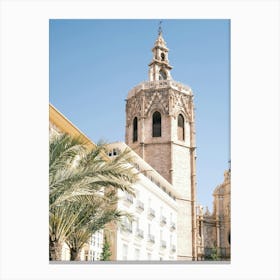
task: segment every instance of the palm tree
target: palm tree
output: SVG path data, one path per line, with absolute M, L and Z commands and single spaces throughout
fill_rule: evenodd
M 86 204 L 84 200 L 81 204 L 74 201 L 72 210 L 75 212 L 79 209 L 79 216 L 74 225 L 71 233 L 65 241 L 70 249 L 71 260 L 80 260 L 80 253 L 85 243 L 87 243 L 94 232 L 104 228 L 104 226 L 110 222 L 117 223 L 121 222 L 121 217 L 128 215 L 123 212 L 117 210 L 115 206 L 117 201 L 117 197 L 113 191 L 110 192 L 105 193 L 101 197 L 87 196 L 88 201 Z
M 132 184 L 137 178 L 137 176 L 129 164 L 132 160 L 129 154 L 129 151 L 125 151 L 110 161 L 105 155 L 105 150 L 104 146 L 96 146 L 92 149 L 88 149 L 87 145 L 78 139 L 65 134 L 61 134 L 50 138 L 49 181 L 49 222 L 50 260 L 60 260 L 62 245 L 67 239 L 69 244 L 74 232 L 81 234 L 87 227 L 91 230 L 100 229 L 109 221 L 118 220 L 118 215 L 123 215 L 115 210 L 112 206 L 116 201 L 115 193 L 118 189 L 134 194 Z M 96 213 L 104 213 L 104 216 L 97 218 Z M 80 247 L 76 245 L 76 250 Z

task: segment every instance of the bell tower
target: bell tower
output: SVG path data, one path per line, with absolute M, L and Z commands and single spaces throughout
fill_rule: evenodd
M 160 27 L 157 40 L 155 42 L 154 46 L 152 50 L 153 54 L 153 58 L 151 63 L 149 65 L 149 81 L 168 80 L 172 79 L 171 78 L 170 71 L 172 68 L 169 64 L 168 57 L 168 51 L 169 51 L 163 38 L 161 29 Z
M 196 190 L 195 149 L 195 139 L 194 116 L 193 94 L 191 88 L 173 80 L 170 73 L 172 66 L 170 66 L 168 58 L 168 50 L 160 27 L 156 41 L 152 50 L 153 57 L 149 67 L 149 80 L 138 85 L 129 91 L 126 103 L 126 133 L 125 138 L 127 144 L 168 181 L 169 181 L 180 195 L 176 200 L 178 205 L 177 228 L 177 259 L 182 260 L 189 260 L 196 259 L 196 219 L 195 212 Z

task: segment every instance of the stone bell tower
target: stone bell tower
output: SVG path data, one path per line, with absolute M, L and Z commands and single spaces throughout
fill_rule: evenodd
M 194 115 L 193 94 L 191 88 L 173 80 L 170 73 L 172 66 L 170 66 L 168 58 L 168 50 L 160 27 L 158 36 L 152 49 L 153 57 L 149 67 L 149 81 L 141 83 L 132 89 L 128 94 L 126 105 L 126 143 L 166 179 L 167 179 L 181 195 L 176 198 L 178 204 L 177 243 L 177 258 L 180 260 L 189 260 L 196 259 L 196 233 L 195 203 L 196 197 L 195 143 Z

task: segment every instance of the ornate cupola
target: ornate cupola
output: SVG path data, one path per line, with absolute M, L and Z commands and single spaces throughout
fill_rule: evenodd
M 168 57 L 168 53 L 169 49 L 167 48 L 166 43 L 162 35 L 162 32 L 160 27 L 158 34 L 158 37 L 156 41 L 152 50 L 153 54 L 153 58 L 151 63 L 149 65 L 149 81 L 166 80 L 170 80 L 171 78 L 170 70 L 173 68 L 169 64 Z

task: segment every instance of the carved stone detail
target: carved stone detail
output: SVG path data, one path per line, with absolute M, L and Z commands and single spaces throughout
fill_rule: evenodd
M 181 93 L 175 92 L 173 90 L 172 97 L 172 104 L 171 111 L 173 116 L 176 117 L 180 112 L 184 112 L 187 118 L 187 122 L 191 120 L 190 111 L 191 113 L 191 107 L 189 96 L 183 95 Z
M 130 124 L 133 120 L 134 117 L 138 117 L 138 119 L 141 115 L 141 103 L 142 105 L 141 99 L 142 99 L 140 95 L 135 95 L 137 96 L 134 96 L 128 100 L 127 99 L 126 110 L 127 124 Z
M 164 114 L 169 114 L 168 97 L 168 93 L 165 91 L 157 91 L 153 92 L 146 92 L 145 97 L 145 104 L 144 115 L 147 116 L 153 111 L 157 109 L 161 111 Z

